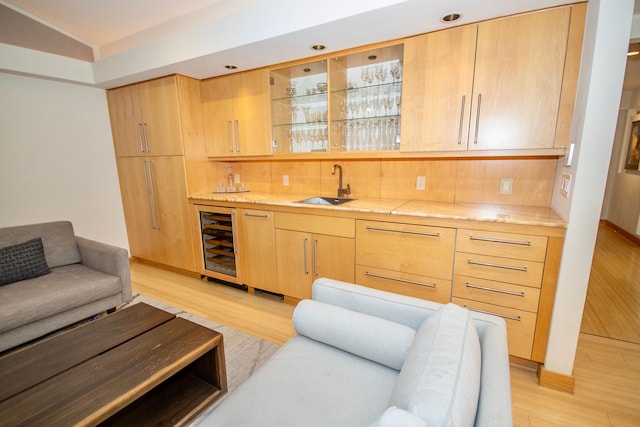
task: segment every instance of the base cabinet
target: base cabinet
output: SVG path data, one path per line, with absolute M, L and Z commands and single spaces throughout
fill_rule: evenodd
M 298 299 L 311 298 L 312 283 L 316 278 L 323 277 L 350 282 L 354 282 L 355 252 L 354 227 L 355 220 L 351 219 L 327 217 L 312 215 L 300 215 L 284 213 L 276 213 L 276 244 L 279 291 L 285 295 Z
M 119 157 L 117 161 L 123 205 L 131 255 L 155 262 L 195 272 L 195 263 L 189 206 L 186 202 L 187 196 L 184 169 L 184 158 L 180 156 L 158 156 L 156 157 Z
M 242 283 L 251 288 L 255 288 L 279 294 L 283 293 L 278 284 L 278 278 L 276 264 L 276 241 L 274 212 L 262 210 L 238 209 L 240 245 L 239 255 Z

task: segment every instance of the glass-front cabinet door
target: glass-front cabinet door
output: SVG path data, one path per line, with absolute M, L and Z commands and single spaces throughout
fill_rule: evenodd
M 272 128 L 273 142 L 273 150 L 274 154 L 293 153 L 326 152 L 329 146 L 328 115 L 327 63 L 323 60 L 271 71 Z
M 402 77 L 403 45 L 399 44 L 293 66 L 270 71 L 273 148 L 273 154 L 329 152 L 398 150 L 400 145 L 400 126 Z
M 400 128 L 403 44 L 400 44 L 352 54 L 330 60 L 330 151 L 363 151 L 398 150 L 400 141 Z

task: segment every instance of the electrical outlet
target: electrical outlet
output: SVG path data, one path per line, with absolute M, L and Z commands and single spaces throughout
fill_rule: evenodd
M 568 199 L 571 187 L 571 185 L 572 175 L 567 173 L 562 173 L 561 178 L 560 187 L 560 191 L 561 195 Z
M 424 176 L 417 176 L 416 183 L 416 190 L 422 190 L 424 191 L 426 187 L 426 177 Z
M 500 183 L 500 194 L 504 195 L 508 195 L 512 194 L 513 188 L 513 178 L 501 178 Z
M 282 179 L 283 186 L 289 186 L 289 177 L 288 175 L 284 175 L 283 174 Z

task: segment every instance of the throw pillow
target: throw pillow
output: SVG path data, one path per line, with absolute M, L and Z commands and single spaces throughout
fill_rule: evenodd
M 426 319 L 417 332 L 412 346 L 407 355 L 391 396 L 390 405 L 405 409 L 425 420 L 427 425 L 440 426 L 474 426 L 480 390 L 481 356 L 480 345 L 474 321 L 468 310 L 453 304 L 446 304 Z
M 6 247 L 0 249 L 0 285 L 5 285 L 19 281 L 33 278 L 48 274 L 50 271 L 45 258 L 44 250 L 41 238 L 35 238 L 22 243 Z

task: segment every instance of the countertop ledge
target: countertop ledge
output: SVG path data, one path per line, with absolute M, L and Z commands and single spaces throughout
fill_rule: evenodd
M 341 205 L 326 205 L 304 204 L 298 201 L 316 196 L 305 194 L 248 192 L 238 193 L 217 193 L 208 191 L 195 193 L 189 196 L 191 203 L 205 202 L 230 202 L 277 206 L 300 207 L 326 210 L 345 211 L 431 218 L 435 218 L 489 222 L 566 228 L 567 224 L 557 213 L 550 208 L 541 207 L 470 203 L 448 203 L 417 200 L 369 198 L 360 198 L 354 197 L 354 200 Z

